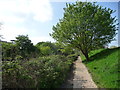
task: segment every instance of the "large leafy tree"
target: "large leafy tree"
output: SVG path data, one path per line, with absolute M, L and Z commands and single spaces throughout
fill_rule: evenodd
M 66 8 L 64 8 L 64 17 L 58 21 L 57 25 L 53 26 L 53 33 L 51 34 L 50 35 L 57 41 L 65 45 L 69 45 L 74 48 L 76 48 L 82 51 L 82 52 L 88 61 L 89 59 L 89 58 L 88 54 L 91 50 L 103 47 L 109 43 L 114 40 L 114 36 L 116 35 L 116 31 L 117 29 L 115 24 L 116 20 L 117 22 L 116 17 L 112 17 L 111 14 L 115 12 L 109 8 L 104 7 L 100 6 L 95 3 L 85 2 L 75 2 L 77 3 L 67 4 L 66 3 Z

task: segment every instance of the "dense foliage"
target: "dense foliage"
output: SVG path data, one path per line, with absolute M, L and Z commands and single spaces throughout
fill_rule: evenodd
M 57 54 L 57 49 L 58 49 L 56 45 L 54 43 L 48 42 L 40 42 L 36 44 L 36 46 L 40 51 L 39 55 L 42 56 L 46 56 L 50 55 Z
M 114 36 L 116 35 L 116 29 L 117 31 L 116 24 L 116 17 L 113 17 L 110 15 L 114 13 L 114 11 L 109 8 L 105 8 L 101 6 L 97 5 L 95 4 L 97 3 L 83 2 L 79 2 L 78 0 L 78 2 L 70 4 L 66 4 L 66 8 L 64 8 L 64 15 L 62 19 L 61 18 L 57 24 L 58 25 L 53 26 L 53 32 L 51 35 L 55 40 L 61 43 L 69 45 L 74 48 L 76 48 L 82 51 L 82 52 L 85 56 L 87 60 L 89 60 L 88 53 L 92 50 L 104 47 L 105 46 L 109 43 L 114 40 Z
M 77 59 L 77 53 L 71 48 L 66 48 L 54 43 L 48 42 L 40 42 L 34 46 L 29 39 L 28 36 L 20 35 L 19 35 L 13 43 L 9 42 L 1 42 L 2 46 L 2 56 L 3 54 L 2 61 L 2 84 L 3 88 L 38 88 L 36 89 L 43 88 L 55 88 L 60 87 L 63 82 L 65 79 L 73 62 L 73 61 Z
M 17 46 L 18 51 L 19 53 L 18 54 L 24 58 L 28 58 L 27 59 L 32 57 L 30 56 L 34 57 L 33 55 L 33 51 L 35 55 L 35 52 L 37 52 L 35 47 L 34 47 L 32 42 L 31 44 L 31 40 L 29 40 L 28 36 L 20 35 L 19 36 L 15 38 L 18 40 L 15 40 L 15 42 Z
M 3 87 L 12 88 L 43 88 L 56 88 L 60 86 L 64 80 L 73 61 L 69 58 L 64 57 L 66 56 L 56 55 L 52 55 L 54 56 L 44 57 L 39 58 L 24 62 L 18 60 L 14 61 L 4 61 L 3 64 Z
M 28 36 L 20 35 L 19 36 L 15 38 L 17 39 L 13 41 L 15 42 L 1 42 L 2 46 L 2 53 L 3 59 L 2 57 L 3 62 L 5 60 L 11 60 L 9 61 L 16 59 L 23 59 L 21 58 L 26 59 L 33 58 L 38 56 L 39 50 L 38 51 L 37 47 L 34 46 L 31 42 L 31 40 L 29 40 Z

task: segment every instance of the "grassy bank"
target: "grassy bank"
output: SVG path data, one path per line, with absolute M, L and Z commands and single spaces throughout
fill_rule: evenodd
M 120 53 L 120 48 L 115 48 L 113 49 L 102 49 L 91 51 L 89 54 L 91 61 L 87 62 L 85 61 L 85 57 L 82 55 L 81 57 L 88 69 L 91 74 L 94 81 L 97 85 L 98 87 L 103 88 L 117 88 L 119 87 L 120 89 L 120 86 L 117 84 L 120 83 L 120 78 L 119 80 L 118 75 L 120 75 L 120 69 L 118 69 L 118 50 Z

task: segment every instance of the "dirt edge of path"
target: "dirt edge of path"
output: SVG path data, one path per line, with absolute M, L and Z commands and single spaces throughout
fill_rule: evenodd
M 88 71 L 87 67 L 83 64 L 81 59 L 79 55 L 78 58 L 75 62 L 74 62 L 69 74 L 68 75 L 68 76 L 65 81 L 62 85 L 61 88 L 97 88 L 95 89 L 99 88 L 97 86 L 92 79 L 92 78 L 89 72 Z

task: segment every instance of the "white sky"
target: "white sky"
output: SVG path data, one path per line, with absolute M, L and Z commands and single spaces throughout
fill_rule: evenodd
M 37 21 L 42 23 L 52 20 L 53 16 L 53 13 L 51 5 L 49 1 L 50 0 L 43 0 L 41 3 L 41 0 L 0 0 L 0 22 L 4 23 L 3 24 L 1 32 L 0 30 L 1 36 L 2 34 L 5 39 L 4 40 L 8 41 L 12 39 L 16 39 L 14 38 L 18 35 L 25 34 L 29 34 L 30 30 L 29 30 L 25 27 L 23 26 L 25 25 L 19 26 L 19 25 L 27 21 L 27 18 L 30 17 L 33 19 L 31 20 Z M 43 41 L 48 39 L 49 41 L 48 37 L 37 37 L 33 36 L 35 37 L 31 37 L 32 41 L 34 42 L 36 38 L 36 42 L 35 42 L 36 44 L 38 40 L 39 41 L 43 40 Z

